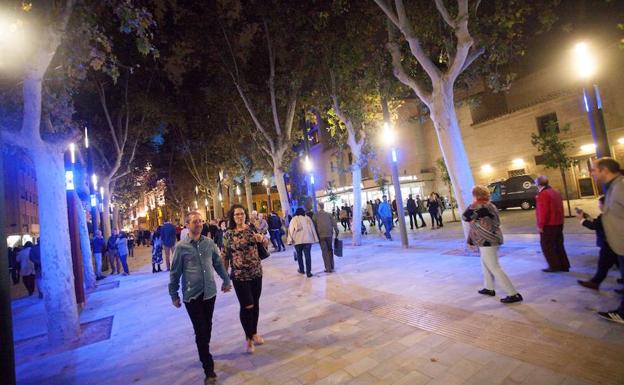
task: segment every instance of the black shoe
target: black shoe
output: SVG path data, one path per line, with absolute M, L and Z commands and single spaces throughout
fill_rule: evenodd
M 159 264 L 158 267 L 157 272 L 162 272 L 161 267 Z
M 204 381 L 204 385 L 209 385 L 216 384 L 217 378 L 217 376 L 214 372 L 207 375 Z
M 308 272 L 307 274 L 306 272 L 306 275 L 308 278 L 313 276 L 313 274 Z
M 546 268 L 541 270 L 544 272 L 549 273 L 559 272 L 561 270 L 550 268 Z
M 97 276 L 96 279 L 96 280 L 100 281 L 98 280 L 101 280 L 105 278 L 102 276 Z
M 305 274 L 303 271 L 299 270 L 296 271 L 300 274 Z
M 503 303 L 509 304 L 523 301 L 523 297 L 518 293 L 512 296 L 508 296 L 499 300 Z
M 587 281 L 577 280 L 577 283 L 582 286 L 587 288 L 595 290 L 599 290 L 599 287 L 600 285 L 596 283 L 591 281 Z
M 491 296 L 495 296 L 495 290 L 490 290 L 486 288 L 479 290 L 478 293 L 484 295 Z

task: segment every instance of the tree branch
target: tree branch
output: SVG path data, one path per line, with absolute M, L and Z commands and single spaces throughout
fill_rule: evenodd
M 269 89 L 271 102 L 271 106 L 275 129 L 277 134 L 278 142 L 281 138 L 281 128 L 278 114 L 275 89 L 275 60 L 273 51 L 267 22 L 264 19 L 264 25 L 268 52 L 269 56 L 270 74 L 268 82 Z
M 454 30 L 456 29 L 456 22 L 450 15 L 444 4 L 443 0 L 435 0 L 435 4 L 438 11 L 446 23 Z
M 398 17 L 394 12 L 389 4 L 384 0 L 374 0 L 375 2 L 382 10 L 397 28 L 401 27 Z
M 459 13 L 455 22 L 456 23 L 455 34 L 457 39 L 456 50 L 452 64 L 445 76 L 449 81 L 454 82 L 465 67 L 465 63 L 469 52 L 474 42 L 468 30 L 468 9 L 467 0 L 458 0 Z
M 402 83 L 409 87 L 415 92 L 419 99 L 429 107 L 431 104 L 431 97 L 430 93 L 425 91 L 425 86 L 409 75 L 406 72 L 401 61 L 401 53 L 398 44 L 394 42 L 390 42 L 386 44 L 386 46 L 390 53 L 392 58 L 393 70 L 394 76 Z
M 475 49 L 474 46 L 468 54 L 464 63 L 464 65 L 460 73 L 467 69 L 473 62 L 477 59 L 485 52 L 485 48 L 481 48 Z
M 108 109 L 105 91 L 103 85 L 98 81 L 97 85 L 100 97 L 100 102 L 102 106 L 109 128 L 117 154 L 121 154 L 121 148 L 117 139 L 117 134 Z

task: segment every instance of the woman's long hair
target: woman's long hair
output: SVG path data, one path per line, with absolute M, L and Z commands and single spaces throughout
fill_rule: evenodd
M 299 207 L 300 208 L 297 208 L 295 212 L 295 216 L 305 216 L 305 210 L 303 208 Z
M 236 204 L 232 205 L 228 213 L 228 220 L 227 227 L 230 231 L 236 228 L 236 223 L 234 220 L 234 213 L 236 209 L 243 209 L 245 214 L 245 223 L 248 223 L 249 219 L 248 211 L 247 210 L 243 205 L 239 204 Z

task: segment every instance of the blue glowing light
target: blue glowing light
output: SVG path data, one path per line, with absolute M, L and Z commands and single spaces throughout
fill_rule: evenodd
M 395 149 L 392 149 L 392 160 L 395 164 L 397 161 L 397 154 Z
M 598 109 L 602 109 L 602 103 L 599 88 L 597 85 L 594 85 L 595 92 L 596 96 L 596 98 Z
M 74 178 L 73 171 L 70 170 L 65 172 L 66 188 L 66 190 L 70 191 L 74 190 Z
M 314 185 L 315 183 L 314 175 L 312 174 L 311 173 L 310 178 L 311 184 Z
M 589 107 L 587 97 L 587 95 L 584 89 L 583 94 L 583 99 L 586 112 L 589 112 Z
M 97 198 L 95 194 L 91 194 L 90 197 L 90 201 L 92 209 L 93 208 L 97 206 Z

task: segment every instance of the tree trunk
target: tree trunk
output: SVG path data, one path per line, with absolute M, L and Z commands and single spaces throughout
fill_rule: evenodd
M 352 232 L 352 245 L 359 246 L 362 244 L 362 236 L 361 231 L 362 227 L 362 208 L 361 185 L 361 169 L 357 165 L 361 154 L 353 152 L 354 162 L 352 169 L 353 197 L 354 195 L 353 206 L 353 222 L 351 226 Z
M 451 184 L 448 184 L 447 186 L 449 193 L 449 203 L 451 206 L 453 222 L 456 222 L 457 220 L 455 210 L 453 203 L 454 197 L 453 189 Z
M 213 199 L 214 215 L 215 219 L 221 218 L 223 217 L 221 201 L 220 203 L 219 198 L 219 191 L 218 187 L 214 189 L 214 193 L 212 195 Z
M 78 222 L 80 237 L 80 242 L 83 264 L 83 272 L 84 286 L 87 290 L 95 287 L 95 277 L 92 260 L 92 253 L 85 210 L 82 202 L 77 196 L 75 200 L 76 204 L 76 210 L 78 217 Z
M 284 178 L 284 174 L 277 163 L 273 163 L 275 164 L 274 169 L 274 175 L 275 181 L 278 191 L 282 212 L 282 217 L 286 217 L 291 214 L 290 203 L 288 198 L 288 194 Z
M 79 319 L 74 288 L 74 283 L 69 232 L 68 211 L 66 192 L 64 160 L 62 150 L 53 150 L 53 147 L 33 143 L 30 149 L 35 166 L 37 187 L 39 201 L 39 211 L 42 275 L 42 282 L 45 306 L 47 314 L 48 338 L 51 345 L 60 345 L 78 338 L 80 331 Z M 25 114 L 24 119 L 34 118 Z M 29 103 L 27 98 L 24 103 Z
M 434 85 L 432 96 L 431 110 L 430 115 L 435 127 L 441 151 L 445 160 L 460 212 L 463 212 L 472 200 L 472 195 L 471 191 L 474 185 L 474 181 L 466 152 L 464 146 L 460 128 L 458 122 L 454 104 L 453 83 L 441 81 L 440 84 Z M 469 229 L 468 223 L 462 222 L 464 233 L 467 238 Z
M 119 207 L 116 205 L 114 205 L 113 210 L 113 219 L 112 224 L 113 222 L 113 228 L 120 230 L 121 228 L 121 223 L 119 215 Z
M 235 189 L 235 185 L 232 183 L 228 188 L 229 203 L 228 210 L 228 212 L 232 205 L 236 203 L 236 196 Z
M 568 213 L 568 217 L 572 217 L 570 202 L 569 193 L 568 191 L 567 178 L 565 174 L 565 170 L 564 168 L 560 168 L 564 189 L 565 196 L 567 204 Z
M 106 242 L 111 235 L 111 228 L 110 205 L 110 180 L 106 178 L 102 180 L 101 185 L 104 189 L 104 193 L 102 203 L 102 224 L 103 234 Z
M 253 209 L 252 188 L 251 181 L 251 175 L 245 175 L 244 179 L 245 199 L 247 207 L 248 212 L 251 212 Z

